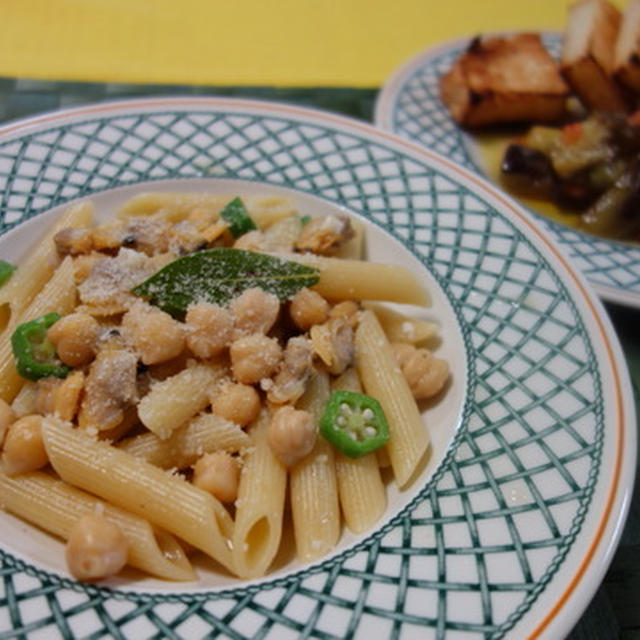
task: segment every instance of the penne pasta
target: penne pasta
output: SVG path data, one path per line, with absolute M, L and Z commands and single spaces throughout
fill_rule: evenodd
M 45 446 L 51 465 L 61 478 L 68 483 L 98 496 L 174 534 L 209 555 L 229 570 L 233 571 L 230 543 L 234 525 L 226 509 L 211 495 L 186 482 L 181 478 L 172 475 L 111 445 L 95 440 L 81 430 L 72 428 L 70 424 L 50 417 L 43 420 L 42 431 Z
M 156 466 L 166 469 L 174 468 L 181 469 L 192 465 L 202 454 L 218 450 L 237 452 L 250 446 L 251 440 L 248 434 L 238 425 L 213 414 L 208 413 L 197 416 L 184 426 L 177 429 L 167 438 L 163 440 L 153 433 L 145 433 L 128 438 L 118 443 L 118 448 L 137 458 L 142 459 Z
M 137 216 L 158 215 L 171 222 L 178 222 L 186 219 L 190 219 L 208 224 L 214 223 L 219 218 L 219 214 L 223 207 L 236 196 L 200 193 L 157 192 L 140 194 L 127 201 L 118 211 L 117 216 L 123 218 Z M 295 210 L 291 201 L 286 198 L 278 197 L 265 197 L 245 197 L 243 201 L 251 217 L 260 229 L 266 229 L 276 222 L 293 214 Z
M 430 303 L 429 295 L 413 273 L 406 268 L 395 265 L 325 257 L 307 254 L 291 254 L 286 257 L 301 263 L 319 269 L 321 279 L 312 288 L 325 298 L 332 300 L 376 300 L 425 306 Z
M 365 303 L 363 307 L 374 312 L 387 337 L 390 342 L 405 342 L 414 344 L 418 344 L 437 336 L 439 329 L 437 324 L 427 321 L 405 315 L 382 305 L 374 303 Z
M 216 219 L 219 212 L 222 208 L 232 198 L 227 196 L 202 193 L 159 192 L 140 193 L 125 202 L 118 210 L 117 216 L 121 218 L 140 216 L 158 215 L 172 222 L 177 222 L 187 219 L 190 213 L 197 209 L 206 210 Z
M 295 540 L 298 557 L 304 561 L 311 561 L 329 552 L 336 544 L 340 534 L 340 514 L 334 457 L 334 450 L 323 438 L 318 437 L 314 449 L 290 471 L 290 497 Z M 319 371 L 297 404 L 297 408 L 308 410 L 318 424 L 329 393 L 329 383 L 327 374 Z
M 146 520 L 120 509 L 45 473 L 31 472 L 11 477 L 0 471 L 0 501 L 5 509 L 44 530 L 66 540 L 71 530 L 80 517 L 87 514 L 99 513 L 109 521 L 117 525 L 128 542 L 128 565 L 168 580 L 185 581 L 194 580 L 196 576 L 186 555 L 173 536 L 163 531 L 153 529 Z
M 361 315 L 360 322 L 355 334 L 356 365 L 366 393 L 378 399 L 388 420 L 390 432 L 390 439 L 386 446 L 397 483 L 401 488 L 407 484 L 429 447 L 429 438 L 416 403 L 405 379 L 401 372 L 389 343 L 380 324 L 372 311 L 364 310 Z
M 282 533 L 286 489 L 287 471 L 272 452 L 267 440 L 267 431 L 270 418 L 268 411 L 264 410 L 251 429 L 252 446 L 246 456 L 241 477 L 236 504 L 236 515 L 233 539 L 233 556 L 236 572 L 243 577 L 256 577 L 266 573 L 278 550 Z
M 168 438 L 175 429 L 181 426 L 209 404 L 209 392 L 225 369 L 217 367 L 201 364 L 187 368 L 176 374 L 160 382 L 155 383 L 149 392 L 143 397 L 138 406 L 138 414 L 141 421 L 148 429 L 162 439 Z
M 381 517 L 387 507 L 387 498 L 375 451 L 359 458 L 350 458 L 337 450 L 335 457 L 336 474 L 340 503 L 345 522 L 348 528 L 355 533 L 361 533 L 371 528 Z M 362 389 L 355 369 L 349 369 L 332 383 L 332 390 L 345 390 L 360 393 Z
M 21 378 L 16 369 L 11 344 L 11 336 L 13 327 L 21 323 L 38 317 L 48 313 L 55 312 L 61 315 L 67 314 L 73 311 L 76 301 L 76 291 L 73 273 L 73 267 L 71 257 L 66 257 L 41 291 L 28 306 L 0 336 L 0 397 L 8 402 L 12 401 L 25 381 Z
M 61 262 L 54 241 L 54 236 L 61 230 L 67 228 L 86 228 L 91 225 L 93 217 L 93 206 L 91 202 L 86 201 L 70 206 L 60 217 L 37 245 L 25 261 L 20 264 L 9 280 L 0 290 L 0 327 L 5 328 L 17 324 L 17 319 L 49 280 Z

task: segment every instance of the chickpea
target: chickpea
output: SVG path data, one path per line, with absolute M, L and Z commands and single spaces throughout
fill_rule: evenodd
M 342 318 L 347 320 L 353 329 L 357 328 L 358 322 L 358 317 L 359 307 L 357 303 L 351 300 L 345 300 L 335 305 L 329 312 L 329 318 Z
M 303 288 L 292 298 L 289 310 L 290 315 L 296 327 L 304 331 L 308 330 L 312 326 L 318 324 L 322 324 L 327 318 L 329 311 L 329 305 L 325 299 L 318 293 L 307 288 Z
M 255 287 L 246 290 L 238 297 L 231 301 L 229 308 L 234 318 L 235 323 L 234 332 L 234 338 L 257 333 L 267 334 L 276 322 L 280 307 L 280 303 L 276 295 L 267 293 L 261 289 Z
M 208 359 L 221 353 L 231 343 L 233 331 L 233 317 L 227 309 L 210 303 L 200 303 L 189 306 L 185 319 L 188 331 L 187 336 L 187 345 L 195 356 L 202 359 Z
M 100 331 L 100 326 L 96 319 L 88 314 L 77 312 L 63 317 L 50 327 L 47 333 L 48 340 L 55 346 L 57 354 L 62 362 L 72 367 L 84 366 L 92 361 L 96 354 L 98 338 Z
M 255 333 L 235 340 L 230 347 L 230 353 L 232 374 L 236 381 L 245 384 L 254 384 L 265 378 L 269 378 L 276 370 L 282 357 L 282 349 L 276 340 L 259 333 Z
M 81 517 L 73 526 L 69 535 L 66 547 L 66 559 L 69 570 L 76 579 L 87 581 L 103 579 L 116 574 L 126 565 L 128 557 L 128 542 L 118 526 L 101 515 L 88 514 Z
M 211 400 L 211 411 L 215 414 L 242 426 L 246 426 L 256 419 L 260 410 L 261 403 L 259 394 L 252 386 L 236 383 L 229 383 L 221 386 Z
M 6 434 L 11 424 L 15 422 L 16 418 L 15 413 L 9 404 L 5 400 L 0 399 L 0 446 L 4 440 Z
M 10 475 L 18 474 L 38 469 L 49 463 L 42 436 L 41 428 L 43 416 L 32 414 L 19 419 L 12 424 L 7 433 L 3 449 L 2 460 L 5 472 Z
M 291 467 L 304 458 L 314 447 L 316 440 L 317 432 L 312 415 L 308 411 L 295 409 L 288 404 L 277 409 L 274 413 L 269 424 L 267 437 L 270 447 L 278 459 L 287 467 Z
M 193 484 L 201 489 L 210 493 L 222 502 L 231 503 L 236 501 L 239 481 L 239 468 L 236 458 L 226 452 L 215 452 L 201 456 L 194 466 Z
M 88 254 L 79 255 L 73 258 L 74 279 L 76 284 L 77 285 L 81 284 L 89 275 L 95 263 L 105 259 L 105 255 L 94 252 Z
M 392 344 L 396 359 L 413 394 L 416 399 L 425 399 L 436 395 L 444 386 L 449 376 L 449 365 L 446 361 L 436 357 L 426 348 L 417 348 L 411 344 L 401 343 Z
M 128 333 L 143 364 L 149 365 L 167 361 L 179 355 L 184 350 L 185 340 L 183 326 L 168 314 L 156 308 L 141 302 L 136 302 L 123 318 L 122 325 Z

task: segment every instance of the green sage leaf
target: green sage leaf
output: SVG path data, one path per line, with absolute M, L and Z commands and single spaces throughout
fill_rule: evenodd
M 303 288 L 317 284 L 320 275 L 317 269 L 275 256 L 230 248 L 217 248 L 188 255 L 171 262 L 134 289 L 134 293 L 147 298 L 149 302 L 176 317 L 180 317 L 192 303 L 207 302 L 224 305 L 247 289 L 257 287 L 275 295 L 281 300 L 286 300 Z

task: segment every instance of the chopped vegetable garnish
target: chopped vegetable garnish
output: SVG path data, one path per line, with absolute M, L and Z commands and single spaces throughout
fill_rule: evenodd
M 235 239 L 250 231 L 258 229 L 256 225 L 250 216 L 242 200 L 238 196 L 224 207 L 220 214 L 221 218 L 225 220 L 228 224 L 230 232 Z
M 230 248 L 218 248 L 191 254 L 171 262 L 140 285 L 134 288 L 133 292 L 148 299 L 150 303 L 177 317 L 181 316 L 192 303 L 205 302 L 225 304 L 249 288 L 258 287 L 277 296 L 281 300 L 289 299 L 302 288 L 312 286 L 319 281 L 319 273 L 317 269 L 270 255 Z
M 323 437 L 348 457 L 357 458 L 376 450 L 384 445 L 389 439 L 389 430 L 387 421 L 380 403 L 373 397 L 350 391 L 336 391 L 331 394 L 320 422 L 320 432 Z
M 11 342 L 18 372 L 21 376 L 30 380 L 37 380 L 44 377 L 52 376 L 64 379 L 70 371 L 69 367 L 63 364 L 57 359 L 55 348 L 47 338 L 47 330 L 60 319 L 60 315 L 56 313 L 50 313 L 22 324 L 17 327 L 12 335 Z
M 5 261 L 0 259 L 0 286 L 2 286 L 11 276 L 17 267 Z

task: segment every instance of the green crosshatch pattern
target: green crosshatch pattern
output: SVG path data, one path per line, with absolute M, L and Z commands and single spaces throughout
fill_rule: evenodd
M 211 176 L 254 180 L 310 192 L 363 214 L 404 242 L 437 278 L 458 313 L 472 369 L 462 427 L 444 463 L 415 500 L 381 530 L 338 557 L 306 570 L 252 587 L 205 593 L 125 593 L 94 586 L 81 586 L 28 565 L 6 553 L 1 554 L 0 637 L 77 638 L 80 629 L 86 638 L 168 638 L 216 636 L 234 638 L 361 637 L 373 631 L 383 637 L 418 628 L 436 638 L 456 630 L 481 638 L 501 638 L 530 607 L 558 570 L 582 525 L 598 474 L 603 434 L 603 410 L 598 367 L 582 321 L 570 297 L 542 255 L 510 222 L 483 200 L 429 164 L 353 132 L 260 113 L 230 113 L 210 107 L 85 118 L 0 143 L 0 215 L 4 231 L 50 207 L 106 189 L 149 180 Z M 467 612 L 449 604 L 452 593 L 470 603 Z M 495 568 L 509 558 L 510 575 L 504 577 Z
M 428 58 L 404 79 L 390 108 L 392 112 L 392 131 L 442 154 L 482 175 L 482 170 L 470 149 L 465 135 L 452 119 L 439 97 L 439 79 L 450 67 L 463 50 L 462 44 Z M 533 212 L 591 282 L 623 292 L 640 293 L 640 249 L 635 247 L 590 236 L 576 231 Z M 544 43 L 553 55 L 557 55 L 561 45 L 560 37 L 548 33 L 544 38 Z

